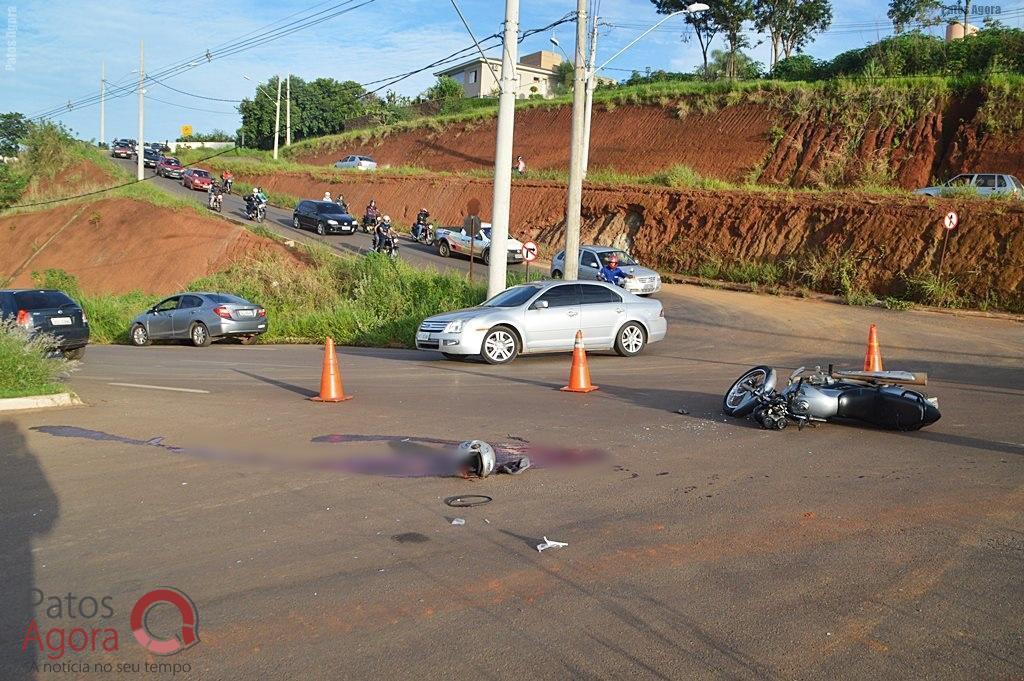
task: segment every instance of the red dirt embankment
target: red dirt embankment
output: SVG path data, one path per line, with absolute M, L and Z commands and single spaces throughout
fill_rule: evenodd
M 271 249 L 289 252 L 283 246 L 222 220 L 204 218 L 189 209 L 176 210 L 129 199 L 108 199 L 91 203 L 66 204 L 49 210 L 0 217 L 0 280 L 13 287 L 32 286 L 31 272 L 53 268 L 62 269 L 77 277 L 83 293 L 120 293 L 136 290 L 154 294 L 162 294 L 180 290 L 193 280 L 222 270 L 242 258 Z
M 711 258 L 732 261 L 773 261 L 790 256 L 805 257 L 815 253 L 841 253 L 856 260 L 861 282 L 879 295 L 898 287 L 900 275 L 937 269 L 943 231 L 940 219 L 950 210 L 958 210 L 961 224 L 948 240 L 944 272 L 957 277 L 964 289 L 982 297 L 989 289 L 1004 296 L 1024 295 L 1024 203 L 938 200 L 924 197 L 879 197 L 846 192 L 827 194 L 768 192 L 730 192 L 588 185 L 583 194 L 583 242 L 624 246 L 644 262 L 669 272 L 691 271 Z M 239 178 L 274 191 L 302 197 L 318 197 L 328 190 L 335 196 L 342 194 L 357 213 L 372 197 L 405 230 L 421 206 L 429 207 L 437 224 L 459 224 L 468 211 L 477 210 L 485 220 L 489 218 L 493 189 L 489 180 L 441 176 L 394 177 L 341 175 L 338 182 L 326 183 L 301 174 L 284 174 Z M 547 244 L 561 244 L 565 206 L 565 186 L 549 182 L 513 182 L 511 232 L 520 239 L 536 238 Z
M 751 168 L 758 165 L 770 148 L 767 134 L 777 116 L 763 106 L 739 105 L 708 114 L 690 113 L 681 120 L 673 109 L 656 106 L 619 106 L 610 111 L 600 105 L 595 105 L 592 122 L 590 168 L 610 168 L 628 174 L 650 174 L 680 163 L 691 167 L 700 174 L 739 182 Z M 440 171 L 461 171 L 493 168 L 497 121 L 490 120 L 458 124 L 437 133 L 425 128 L 398 134 L 360 146 L 334 151 L 323 151 L 297 156 L 296 161 L 314 164 L 332 164 L 342 156 L 353 153 L 372 155 L 380 164 L 420 166 Z M 515 154 L 523 154 L 529 169 L 564 169 L 568 167 L 571 107 L 527 109 L 516 113 Z
M 978 115 L 983 95 L 975 94 L 965 97 L 936 98 L 931 108 L 908 122 L 894 122 L 876 114 L 869 117 L 866 126 L 852 130 L 836 123 L 837 113 L 809 107 L 796 117 L 766 103 L 742 103 L 709 113 L 689 112 L 680 118 L 677 103 L 617 106 L 611 110 L 599 104 L 594 107 L 590 168 L 610 168 L 626 174 L 649 174 L 678 165 L 686 165 L 704 176 L 740 183 L 763 167 L 758 183 L 797 187 L 854 184 L 866 179 L 910 189 L 930 185 L 933 179 L 968 171 L 1008 172 L 1024 178 L 1024 131 L 986 134 Z M 437 132 L 426 127 L 336 149 L 321 150 L 296 156 L 299 162 L 328 165 L 347 153 L 372 154 L 380 164 L 421 166 L 439 171 L 463 171 L 493 168 L 496 122 L 492 120 L 456 124 Z M 570 107 L 526 109 L 516 114 L 516 154 L 523 154 L 530 169 L 567 169 L 569 158 Z M 850 152 L 852 134 L 855 152 Z

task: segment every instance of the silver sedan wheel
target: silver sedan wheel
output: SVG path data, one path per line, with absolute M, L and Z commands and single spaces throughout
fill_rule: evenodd
M 490 364 L 502 364 L 512 361 L 518 354 L 517 342 L 515 337 L 509 330 L 502 328 L 491 330 L 484 339 L 483 350 L 484 359 Z
M 627 326 L 623 331 L 621 335 L 621 339 L 624 349 L 631 354 L 637 353 L 643 348 L 644 342 L 643 333 L 639 327 L 635 326 Z
M 146 346 L 149 342 L 149 338 L 145 328 L 141 324 L 137 324 L 132 330 L 131 337 L 133 344 L 137 346 Z

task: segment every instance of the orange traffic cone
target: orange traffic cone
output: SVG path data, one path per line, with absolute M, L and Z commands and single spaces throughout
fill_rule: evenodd
M 308 399 L 313 401 L 324 402 L 339 402 L 352 399 L 352 397 L 344 395 L 339 365 L 332 338 L 328 337 L 325 346 L 320 391 L 319 395 Z
M 591 384 L 589 369 L 587 361 L 583 339 L 582 331 L 578 330 L 575 339 L 572 363 L 570 374 L 569 385 L 561 388 L 561 391 L 583 393 L 587 393 L 598 390 L 598 387 Z
M 883 367 L 877 335 L 877 329 L 875 324 L 870 325 L 867 349 L 864 362 L 864 371 L 876 372 L 883 371 Z

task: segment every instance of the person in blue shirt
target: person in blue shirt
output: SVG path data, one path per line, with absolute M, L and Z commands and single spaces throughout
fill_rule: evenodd
M 613 253 L 609 259 L 608 263 L 599 271 L 598 279 L 621 287 L 621 282 L 625 279 L 634 277 L 618 267 L 618 259 L 617 255 Z

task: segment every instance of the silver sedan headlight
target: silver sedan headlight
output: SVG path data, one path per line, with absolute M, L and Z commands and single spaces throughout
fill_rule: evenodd
M 464 321 L 460 319 L 449 322 L 445 327 L 444 333 L 461 333 L 463 329 L 464 325 Z

